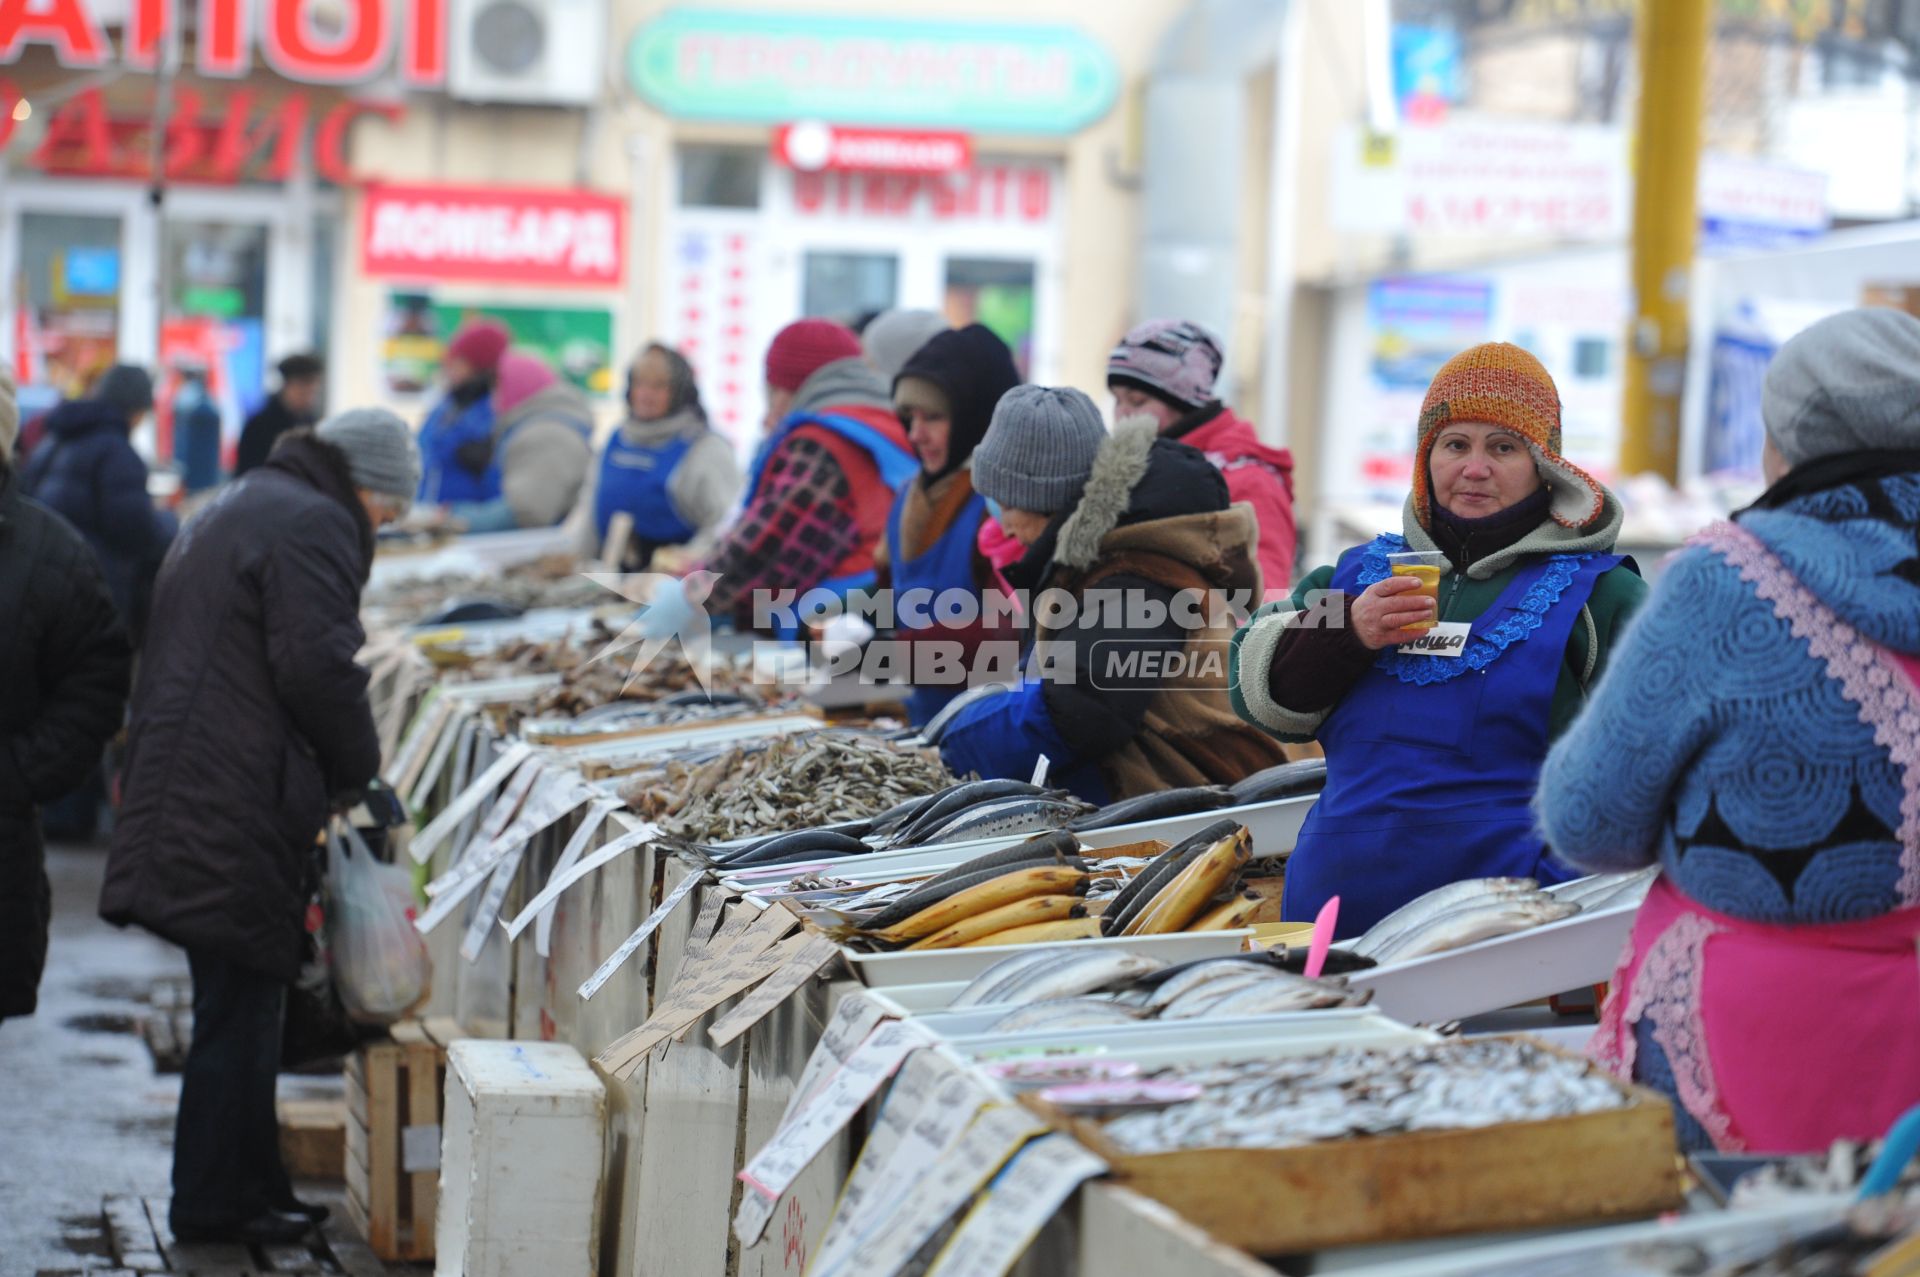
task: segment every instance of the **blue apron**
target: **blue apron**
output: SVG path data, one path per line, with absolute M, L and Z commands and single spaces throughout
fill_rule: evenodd
M 613 514 L 626 511 L 633 519 L 633 534 L 637 541 L 651 545 L 682 545 L 693 539 L 698 530 L 682 518 L 673 506 L 668 489 L 671 478 L 693 444 L 692 438 L 674 438 L 657 447 L 643 447 L 627 444 L 616 431 L 603 452 L 597 483 L 594 516 L 599 539 L 604 543 Z
M 895 606 L 908 590 L 927 590 L 936 601 L 942 592 L 955 589 L 975 591 L 973 560 L 979 528 L 987 513 L 984 497 L 975 492 L 943 534 L 917 557 L 904 558 L 899 534 L 902 515 L 913 481 L 900 488 L 890 514 L 886 533 Z M 921 726 L 966 687 L 964 682 L 951 685 L 915 686 L 906 702 L 911 723 Z M 900 629 L 908 629 L 905 617 L 901 617 Z
M 751 507 L 774 451 L 794 430 L 807 425 L 822 426 L 866 451 L 876 466 L 882 483 L 893 492 L 919 472 L 920 464 L 914 454 L 877 429 L 853 417 L 827 413 L 802 412 L 791 414 L 764 440 L 754 456 L 742 506 Z M 801 598 L 813 590 L 824 590 L 841 599 L 853 591 L 871 589 L 877 578 L 872 569 L 832 577 L 799 591 Z M 790 641 L 799 638 L 799 626 L 776 626 L 776 637 Z
M 490 439 L 495 425 L 491 396 L 484 396 L 461 409 L 450 396 L 442 399 L 433 409 L 420 429 L 419 444 L 422 457 L 422 477 L 418 497 L 423 504 L 480 503 L 494 500 L 501 495 L 501 476 L 496 457 L 484 472 L 477 475 L 458 464 L 456 453 L 461 446 Z
M 1396 908 L 1439 886 L 1469 878 L 1518 875 L 1555 883 L 1571 876 L 1552 862 L 1536 829 L 1530 806 L 1548 748 L 1551 706 L 1571 631 L 1598 578 L 1623 560 L 1611 555 L 1555 555 L 1525 567 L 1474 624 L 1465 652 L 1458 658 L 1419 656 L 1388 649 L 1335 708 L 1317 734 L 1328 758 L 1328 783 L 1308 816 L 1288 865 L 1281 914 L 1288 921 L 1311 921 L 1329 896 L 1340 895 L 1339 935 L 1357 936 Z M 1345 558 L 1330 587 L 1357 593 L 1389 574 L 1384 555 L 1405 548 L 1402 539 L 1388 536 Z

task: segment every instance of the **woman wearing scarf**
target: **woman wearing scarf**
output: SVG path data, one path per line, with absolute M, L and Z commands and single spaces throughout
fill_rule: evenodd
M 741 488 L 741 474 L 731 444 L 709 425 L 690 363 L 675 349 L 655 342 L 639 352 L 629 370 L 627 388 L 628 417 L 608 441 L 590 478 L 575 518 L 582 557 L 598 558 L 615 514 L 627 513 L 634 523 L 621 566 L 642 571 L 661 547 L 683 547 L 684 554 L 702 554 L 725 520 Z
M 878 585 L 893 590 L 898 630 L 921 641 L 954 644 L 963 664 L 994 632 L 983 620 L 963 626 L 942 625 L 935 619 L 933 603 L 948 591 L 965 591 L 977 600 L 998 586 L 998 574 L 979 546 L 981 527 L 987 522 L 988 502 L 974 490 L 970 466 L 975 447 L 982 441 L 1001 397 L 1021 381 L 1011 352 L 1004 342 L 982 324 L 938 333 L 907 360 L 894 383 L 894 403 L 922 468 L 900 489 L 889 519 Z M 922 725 L 966 686 L 962 680 L 916 686 L 907 703 L 912 722 Z
M 1537 808 L 1555 853 L 1596 872 L 1661 867 L 1618 969 L 1591 1052 L 1616 1070 L 1675 1096 L 1683 1144 L 1773 1154 L 1824 1151 L 1834 1139 L 1876 1139 L 1920 1094 L 1920 689 L 1920 320 L 1887 308 L 1829 317 L 1786 343 L 1769 366 L 1762 401 L 1769 491 L 1751 508 L 1701 534 L 1668 564 L 1585 714 L 1546 760 Z
M 1550 742 L 1567 730 L 1606 663 L 1614 637 L 1647 588 L 1629 563 L 1611 553 L 1623 517 L 1620 504 L 1606 489 L 1560 456 L 1561 428 L 1558 390 L 1540 362 L 1518 346 L 1491 342 L 1465 351 L 1441 367 L 1422 405 L 1412 488 L 1399 535 L 1384 534 L 1309 575 L 1288 601 L 1262 608 L 1233 639 L 1234 709 L 1284 741 L 1318 740 L 1327 755 L 1328 779 L 1289 862 L 1282 912 L 1287 920 L 1312 920 L 1329 897 L 1340 896 L 1339 933 L 1353 936 L 1426 891 L 1463 879 L 1512 875 L 1556 882 L 1570 875 L 1550 861 L 1529 807 Z M 1410 550 L 1444 553 L 1437 608 L 1415 577 L 1391 575 L 1387 555 Z M 1429 643 L 1406 649 L 1436 619 L 1459 644 Z

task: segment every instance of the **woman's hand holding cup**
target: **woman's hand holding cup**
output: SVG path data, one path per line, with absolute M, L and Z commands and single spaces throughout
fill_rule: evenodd
M 1406 628 L 1437 619 L 1435 599 L 1423 591 L 1422 581 L 1412 576 L 1390 576 L 1369 587 L 1353 601 L 1350 614 L 1352 626 L 1363 645 L 1371 651 L 1421 638 L 1427 632 L 1425 628 Z

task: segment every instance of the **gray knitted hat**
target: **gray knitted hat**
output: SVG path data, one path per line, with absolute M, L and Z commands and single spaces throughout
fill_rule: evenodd
M 133 365 L 117 364 L 107 370 L 95 386 L 92 397 L 121 411 L 129 421 L 135 420 L 153 407 L 155 402 L 152 379 L 144 369 Z
M 343 411 L 320 425 L 315 432 L 318 438 L 340 449 L 345 454 L 355 487 L 411 502 L 420 483 L 422 471 L 420 455 L 409 426 L 395 414 L 383 408 L 359 408 Z
M 1763 384 L 1762 415 L 1766 432 L 1791 467 L 1829 455 L 1872 450 L 1920 449 L 1920 319 L 1891 308 L 1860 308 L 1825 318 L 1787 341 L 1771 361 Z
M 1074 388 L 1023 385 L 1006 392 L 996 407 L 986 435 L 973 454 L 972 473 L 974 489 L 1006 508 L 1053 515 L 1072 508 L 1079 500 L 1107 432 L 1097 407 L 1087 395 Z
M 9 371 L 0 366 L 0 465 L 9 464 L 19 430 L 19 418 L 15 384 Z
M 868 361 L 890 385 L 909 359 L 936 334 L 949 328 L 948 320 L 937 312 L 926 310 L 893 309 L 881 313 L 868 324 L 862 335 L 863 351 Z

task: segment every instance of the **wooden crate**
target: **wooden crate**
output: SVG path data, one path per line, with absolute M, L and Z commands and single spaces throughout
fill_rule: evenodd
M 282 1098 L 278 1102 L 279 1136 L 282 1159 L 289 1174 L 295 1180 L 341 1181 L 344 1177 L 347 1109 L 343 1099 Z
M 392 1041 L 365 1046 L 350 1056 L 346 1069 L 345 1175 L 348 1213 L 377 1255 L 386 1260 L 433 1259 L 439 1186 L 438 1148 L 446 1063 L 446 1045 L 465 1036 L 450 1019 L 436 1018 L 425 1021 L 404 1021 L 391 1028 Z
M 1069 1132 L 1111 1166 L 1115 1182 L 1169 1207 L 1222 1242 L 1261 1255 L 1287 1254 L 1343 1245 L 1402 1241 L 1446 1235 L 1564 1225 L 1645 1216 L 1676 1208 L 1682 1203 L 1681 1163 L 1676 1152 L 1671 1107 L 1653 1091 L 1622 1085 L 1632 1100 L 1625 1109 L 1484 1128 L 1356 1138 L 1290 1148 L 1215 1148 L 1142 1155 L 1121 1152 L 1103 1137 L 1100 1124 L 1062 1113 L 1033 1097 L 1022 1098 L 1056 1127 Z

